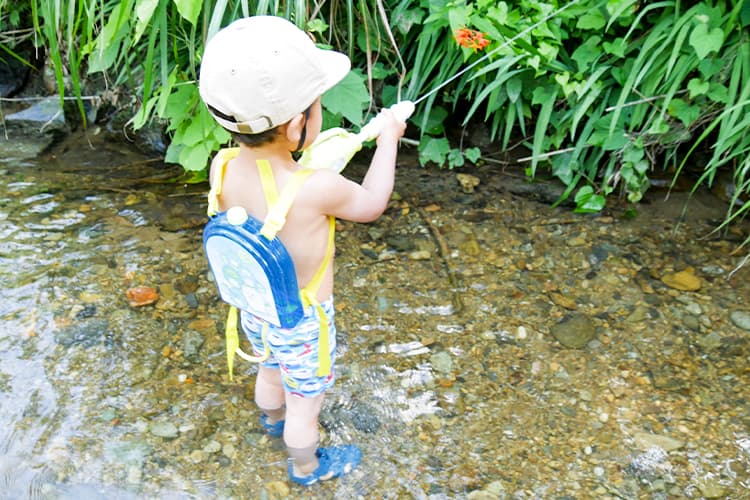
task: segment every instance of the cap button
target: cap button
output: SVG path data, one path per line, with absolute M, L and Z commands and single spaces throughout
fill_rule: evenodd
M 243 207 L 239 206 L 234 206 L 227 210 L 226 215 L 227 221 L 231 224 L 236 226 L 244 224 L 248 220 L 248 215 L 246 211 Z

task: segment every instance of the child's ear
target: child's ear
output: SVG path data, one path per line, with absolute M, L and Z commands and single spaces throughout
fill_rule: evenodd
M 299 113 L 292 118 L 286 125 L 286 137 L 289 142 L 295 145 L 299 143 L 305 123 L 304 113 Z

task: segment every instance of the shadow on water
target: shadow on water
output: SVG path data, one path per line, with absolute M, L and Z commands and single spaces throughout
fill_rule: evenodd
M 303 490 L 287 483 L 283 445 L 262 433 L 251 397 L 255 366 L 240 364 L 236 384 L 227 382 L 222 333 L 225 310 L 208 278 L 201 247 L 205 187 L 168 182 L 180 172 L 114 146 L 69 143 L 37 161 L 2 163 L 0 270 L 0 489 L 2 498 L 332 498 L 745 498 L 750 484 L 750 364 L 750 268 L 729 275 L 741 259 L 731 253 L 747 235 L 747 225 L 705 238 L 725 211 L 719 202 L 701 194 L 690 206 L 686 223 L 674 228 L 686 196 L 651 192 L 633 220 L 617 202 L 604 215 L 582 216 L 529 199 L 524 181 L 490 166 L 468 171 L 480 180 L 476 190 L 464 193 L 453 172 L 420 169 L 405 151 L 397 180 L 397 193 L 383 217 L 371 225 L 338 222 L 336 311 L 340 334 L 338 379 L 325 404 L 322 422 L 325 443 L 357 443 L 365 453 L 364 464 L 347 478 Z M 129 307 L 125 292 L 135 286 L 156 287 L 160 298 L 153 306 Z M 364 168 L 353 164 L 346 172 L 357 179 Z

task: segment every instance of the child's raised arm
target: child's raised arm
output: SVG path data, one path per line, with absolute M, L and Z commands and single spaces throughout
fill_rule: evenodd
M 321 209 L 327 215 L 332 215 L 339 218 L 356 222 L 369 222 L 374 220 L 382 214 L 386 207 L 392 193 L 394 182 L 398 142 L 405 132 L 406 124 L 396 118 L 390 110 L 385 109 L 380 112 L 384 121 L 381 132 L 377 139 L 377 147 L 368 170 L 361 184 L 355 183 L 336 173 L 329 171 L 322 176 L 316 175 L 318 181 L 323 182 L 330 185 L 321 202 Z

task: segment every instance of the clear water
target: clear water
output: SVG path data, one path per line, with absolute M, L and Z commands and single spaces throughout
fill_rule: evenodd
M 673 231 L 684 197 L 675 194 L 667 203 L 656 192 L 634 220 L 622 218 L 625 206 L 598 217 L 582 216 L 512 195 L 505 187 L 513 180 L 488 166 L 474 172 L 483 179 L 476 194 L 462 193 L 452 172 L 420 170 L 405 152 L 397 183 L 398 197 L 380 220 L 367 226 L 340 222 L 337 237 L 337 321 L 340 332 L 338 382 L 327 399 L 322 418 L 325 443 L 356 443 L 365 451 L 363 466 L 346 478 L 304 490 L 287 482 L 284 446 L 262 434 L 251 396 L 254 367 L 238 359 L 236 383 L 227 382 L 222 332 L 225 311 L 208 277 L 200 242 L 206 188 L 168 181 L 179 173 L 127 150 L 82 144 L 32 162 L 6 161 L 0 168 L 4 180 L 0 198 L 0 498 L 284 498 L 747 498 L 750 482 L 749 333 L 732 323 L 730 313 L 750 310 L 749 268 L 727 277 L 740 258 L 731 254 L 748 230 L 741 226 L 722 238 L 701 239 L 713 226 L 720 204 L 703 199 L 684 225 Z M 587 317 L 594 335 L 582 349 L 564 348 L 552 334 L 554 327 L 573 313 Z M 659 278 L 690 266 L 702 280 L 701 290 L 685 293 L 665 286 Z M 131 308 L 124 293 L 138 284 L 157 288 L 160 298 L 155 305 Z M 347 172 L 356 178 L 363 170 L 355 164 Z

